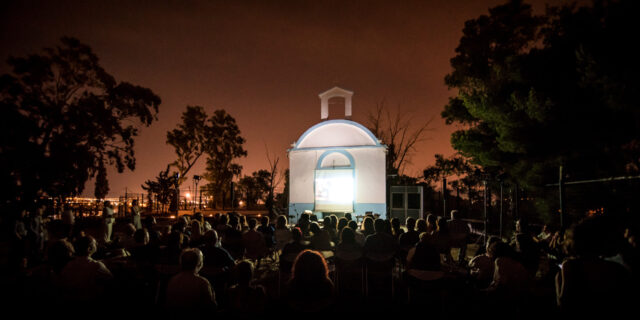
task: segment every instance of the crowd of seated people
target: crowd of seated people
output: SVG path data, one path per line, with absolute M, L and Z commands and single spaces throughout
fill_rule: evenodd
M 520 316 L 536 308 L 531 303 L 552 301 L 553 307 L 541 310 L 570 314 L 608 310 L 615 306 L 617 311 L 633 305 L 632 289 L 638 286 L 638 219 L 620 220 L 605 216 L 588 218 L 564 232 L 545 226 L 540 233 L 534 234 L 524 220 L 519 220 L 510 242 L 491 236 L 481 242 L 482 246 L 477 255 L 467 255 L 471 231 L 455 210 L 449 220 L 428 213 L 424 218 L 409 218 L 405 221 L 380 219 L 367 214 L 359 225 L 349 214 L 341 218 L 331 215 L 319 220 L 314 214 L 302 213 L 295 225 L 289 224 L 286 216 L 278 216 L 272 225 L 266 216 L 258 220 L 233 213 L 221 214 L 205 219 L 202 214 L 178 217 L 168 228 L 159 227 L 152 215 L 145 217 L 138 224 L 125 224 L 111 230 L 112 236 L 97 241 L 84 230 L 71 231 L 68 227 L 61 232 L 52 229 L 49 241 L 40 247 L 36 236 L 29 236 L 27 213 L 21 211 L 13 225 L 11 260 L 12 271 L 22 275 L 16 278 L 23 290 L 55 304 L 117 302 L 121 299 L 162 309 L 226 313 L 242 316 L 259 314 L 284 308 L 297 312 L 314 312 L 335 310 L 370 298 L 372 279 L 383 274 L 371 271 L 389 270 L 391 301 L 431 307 L 434 316 L 445 316 L 447 312 L 467 312 L 463 309 L 443 306 L 466 304 L 473 310 L 487 313 Z M 269 272 L 274 264 L 280 277 L 275 286 L 258 277 Z M 337 280 L 341 270 L 350 278 Z M 345 301 L 342 289 L 350 295 Z

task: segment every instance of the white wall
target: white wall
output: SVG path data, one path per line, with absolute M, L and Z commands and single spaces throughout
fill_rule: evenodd
M 355 202 L 360 203 L 385 203 L 386 186 L 385 183 L 385 150 L 383 146 L 378 148 L 343 148 L 353 156 L 355 163 L 356 189 Z M 337 148 L 330 149 L 308 150 L 294 150 L 289 153 L 290 167 L 290 203 L 314 203 L 314 183 L 315 171 L 319 157 L 327 150 L 333 150 Z
M 348 150 L 353 156 L 355 161 L 356 177 L 356 194 L 355 201 L 358 203 L 385 203 L 386 186 L 385 171 L 385 155 L 384 148 L 361 148 Z
M 289 167 L 290 173 L 290 203 L 314 203 L 314 175 L 317 161 L 322 152 L 319 153 L 315 150 L 301 150 L 299 151 L 291 151 L 289 154 L 289 159 L 290 163 Z

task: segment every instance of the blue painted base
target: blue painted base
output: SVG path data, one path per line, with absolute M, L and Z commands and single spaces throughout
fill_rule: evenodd
M 363 215 L 367 212 L 372 212 L 376 214 L 380 214 L 380 218 L 386 219 L 386 204 L 382 203 L 355 203 L 353 216 Z M 296 223 L 301 214 L 306 210 L 314 211 L 314 203 L 289 203 L 289 223 Z M 322 216 L 320 212 L 313 212 L 319 217 L 317 218 L 322 219 Z

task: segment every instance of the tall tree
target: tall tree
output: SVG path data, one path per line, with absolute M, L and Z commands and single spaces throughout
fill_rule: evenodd
M 271 173 L 266 170 L 258 170 L 260 171 L 253 172 L 251 176 L 245 176 L 238 181 L 238 186 L 243 195 L 247 205 L 247 208 L 252 209 L 256 208 L 259 201 L 263 202 L 268 209 L 267 203 L 270 192 Z
M 212 147 L 207 149 L 207 161 L 206 172 L 203 177 L 210 182 L 207 185 L 207 189 L 214 198 L 214 203 L 217 207 L 219 203 L 224 209 L 227 198 L 229 199 L 231 192 L 231 183 L 234 177 L 241 173 L 242 166 L 234 162 L 238 158 L 246 156 L 247 154 L 243 147 L 245 140 L 240 134 L 240 130 L 236 123 L 235 119 L 224 110 L 220 109 L 215 111 L 209 120 L 206 128 L 207 136 L 212 142 Z
M 268 148 L 265 146 L 266 155 L 269 165 L 268 174 L 268 188 L 266 197 L 265 202 L 265 206 L 267 209 L 270 216 L 274 216 L 274 208 L 276 204 L 276 199 L 275 190 L 282 180 L 284 176 L 280 175 L 278 167 L 279 163 L 279 157 L 270 155 Z
M 284 186 L 283 191 L 282 193 L 278 193 L 275 198 L 275 206 L 280 209 L 284 208 L 288 208 L 289 196 L 289 188 L 290 184 L 289 173 L 289 169 L 286 169 L 283 174 Z
M 104 199 L 108 193 L 109 189 L 109 185 L 108 184 L 106 168 L 104 166 L 100 166 L 98 169 L 98 173 L 97 173 L 94 192 L 94 196 L 98 199 Z
M 448 86 L 458 92 L 441 113 L 449 124 L 455 123 L 462 126 L 451 138 L 453 147 L 474 163 L 497 172 L 504 172 L 508 178 L 530 188 L 535 188 L 557 179 L 558 166 L 564 165 L 574 179 L 604 177 L 619 174 L 637 173 L 640 161 L 640 114 L 635 93 L 640 87 L 637 75 L 640 70 L 640 63 L 633 48 L 637 29 L 635 13 L 640 7 L 638 1 L 597 1 L 591 6 L 566 6 L 549 8 L 545 15 L 535 16 L 530 5 L 516 0 L 489 10 L 489 14 L 466 22 L 455 57 L 451 59 L 452 72 L 445 79 Z
M 176 194 L 175 184 L 175 180 L 173 174 L 170 174 L 170 164 L 164 171 L 160 171 L 157 177 L 153 180 L 148 180 L 141 186 L 144 190 L 148 192 L 150 202 L 153 201 L 153 196 L 156 195 L 156 201 L 162 205 L 161 212 L 165 212 L 165 206 L 171 202 L 175 202 Z
M 73 38 L 63 37 L 59 46 L 44 49 L 42 53 L 20 58 L 11 57 L 8 61 L 13 73 L 0 76 L 0 182 L 2 202 L 33 199 L 44 194 L 56 197 L 62 197 L 79 194 L 84 190 L 86 181 L 100 173 L 99 183 L 104 187 L 107 180 L 105 167 L 115 166 L 118 172 L 135 169 L 134 141 L 140 126 L 148 126 L 155 120 L 161 100 L 149 89 L 125 82 L 118 82 L 100 66 L 98 58 L 88 46 Z M 98 196 L 103 194 L 103 190 L 97 190 Z
M 179 184 L 185 181 L 188 173 L 198 160 L 211 146 L 215 141 L 207 138 L 207 134 L 213 132 L 207 129 L 207 115 L 203 107 L 199 106 L 187 106 L 181 117 L 182 121 L 177 128 L 167 132 L 167 138 L 166 143 L 174 147 L 177 158 L 171 165 L 175 167 L 180 175 Z
M 374 113 L 369 113 L 369 118 L 368 125 L 373 134 L 385 144 L 388 148 L 386 159 L 386 169 L 388 174 L 396 174 L 402 177 L 406 165 L 411 163 L 411 157 L 415 151 L 415 145 L 424 139 L 424 135 L 429 129 L 432 119 L 419 124 L 417 128 L 413 130 L 411 124 L 412 120 L 408 115 L 401 112 L 399 106 L 393 115 L 383 101 L 376 105 L 376 109 Z

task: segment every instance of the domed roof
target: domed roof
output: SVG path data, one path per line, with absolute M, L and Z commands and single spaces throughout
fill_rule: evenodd
M 348 120 L 329 120 L 317 124 L 307 130 L 298 140 L 295 144 L 293 149 L 336 147 L 365 146 L 382 146 L 370 130 L 356 122 Z

